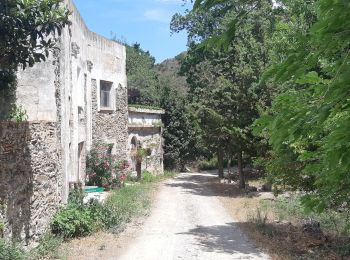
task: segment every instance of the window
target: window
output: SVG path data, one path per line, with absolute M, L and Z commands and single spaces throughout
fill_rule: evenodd
M 103 108 L 112 108 L 111 99 L 111 95 L 112 83 L 110 82 L 104 81 L 100 81 L 100 107 Z

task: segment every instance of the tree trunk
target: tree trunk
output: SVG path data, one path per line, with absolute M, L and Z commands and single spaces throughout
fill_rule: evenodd
M 243 170 L 242 152 L 243 151 L 240 151 L 239 153 L 238 151 L 237 158 L 238 169 L 239 177 L 239 186 L 241 189 L 245 189 L 245 178 Z
M 140 180 L 141 178 L 142 171 L 141 166 L 142 166 L 142 162 L 141 160 L 137 160 L 136 163 L 137 180 Z
M 217 153 L 218 163 L 218 172 L 219 178 L 224 178 L 224 174 L 223 159 L 224 155 L 222 149 L 219 148 Z
M 231 156 L 229 156 L 227 164 L 228 177 L 230 184 L 232 180 L 231 162 Z

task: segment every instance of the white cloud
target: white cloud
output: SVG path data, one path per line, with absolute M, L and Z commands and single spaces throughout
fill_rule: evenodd
M 144 18 L 147 20 L 152 21 L 165 22 L 169 22 L 171 17 L 171 15 L 168 11 L 161 9 L 149 9 L 144 12 Z

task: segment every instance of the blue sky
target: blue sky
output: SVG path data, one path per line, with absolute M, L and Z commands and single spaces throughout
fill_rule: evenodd
M 190 4 L 183 6 L 183 0 L 74 0 L 74 1 L 86 23 L 91 30 L 108 38 L 112 38 L 112 32 L 117 38 L 130 43 L 138 42 L 144 50 L 148 50 L 156 59 L 157 64 L 167 58 L 171 58 L 183 51 L 186 50 L 186 36 L 185 32 L 177 34 L 171 35 L 170 28 L 171 16 L 177 12 L 183 13 L 186 8 L 191 8 Z

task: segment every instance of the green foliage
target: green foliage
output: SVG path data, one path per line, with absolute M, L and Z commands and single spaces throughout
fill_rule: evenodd
M 130 221 L 132 217 L 139 216 L 146 212 L 150 205 L 150 196 L 151 186 L 144 184 L 139 184 L 137 185 L 127 186 L 121 189 L 112 192 L 106 201 L 103 206 L 103 223 L 105 228 L 113 232 L 117 232 L 123 229 L 124 225 Z
M 83 203 L 83 199 L 85 195 L 82 190 L 74 190 L 70 193 L 68 205 L 59 210 L 54 217 L 51 223 L 51 229 L 53 234 L 67 238 L 79 237 L 88 235 L 98 230 L 104 229 L 114 232 L 118 232 L 123 228 L 126 223 L 130 221 L 132 217 L 142 214 L 147 210 L 150 204 L 150 195 L 151 187 L 149 183 L 155 181 L 153 179 L 147 183 L 143 183 L 136 185 L 129 186 L 129 185 L 117 190 L 113 190 L 109 195 L 106 201 L 102 204 L 95 201 L 91 201 L 86 204 Z
M 181 170 L 184 168 L 185 164 L 193 160 L 201 153 L 200 142 L 197 135 L 196 136 L 195 127 L 187 105 L 188 103 L 185 97 L 180 96 L 170 85 L 164 85 L 161 96 L 161 104 L 166 113 L 162 117 L 162 121 L 164 125 L 163 133 L 164 143 L 164 162 L 165 168 L 170 169 Z
M 148 51 L 143 51 L 139 44 L 136 43 L 131 46 L 126 43 L 126 53 L 127 57 L 126 64 L 126 71 L 128 80 L 129 92 L 129 103 L 132 104 L 155 105 L 159 105 L 158 90 L 159 87 L 155 70 L 154 71 L 155 60 Z
M 218 169 L 218 162 L 217 157 L 215 157 L 209 160 L 203 160 L 199 161 L 198 168 L 201 170 L 211 170 Z
M 163 127 L 164 147 L 164 164 L 166 168 L 181 170 L 187 162 L 196 157 L 197 149 L 193 127 L 187 107 L 187 102 L 186 98 L 187 92 L 187 86 L 184 77 L 178 75 L 180 64 L 181 55 L 174 59 L 169 59 L 155 66 L 155 61 L 148 51 L 143 51 L 139 44 L 135 44 L 131 46 L 127 44 L 127 71 L 129 91 L 129 103 L 131 107 L 157 109 L 161 108 L 165 110 L 165 114 L 162 117 L 163 125 L 154 125 L 158 127 Z
M 137 160 L 141 160 L 145 157 L 146 157 L 148 153 L 147 154 L 147 149 L 143 148 L 137 148 L 135 154 L 135 155 L 137 159 Z
M 41 238 L 39 242 L 39 246 L 31 250 L 29 253 L 30 256 L 27 257 L 27 259 L 59 259 L 59 248 L 63 241 L 63 238 L 59 236 L 56 236 L 52 234 L 48 233 Z
M 175 177 L 177 173 L 174 171 L 165 170 L 163 175 L 165 179 L 166 178 L 171 178 Z
M 91 215 L 91 213 L 88 207 L 82 207 L 76 204 L 70 203 L 67 207 L 59 210 L 54 217 L 51 223 L 51 229 L 53 234 L 62 236 L 65 238 L 69 238 L 85 236 L 91 234 L 95 229 L 95 224 L 96 224 L 95 220 Z
M 7 241 L 3 239 L 0 239 L 0 259 L 7 260 L 23 260 L 27 259 L 27 257 L 26 253 L 20 246 Z
M 350 185 L 349 178 L 350 162 L 347 158 L 350 138 L 348 129 L 350 120 L 348 87 L 350 83 L 349 48 L 350 48 L 349 33 L 350 24 L 348 17 L 350 6 L 348 2 L 332 0 L 320 0 L 315 3 L 317 18 L 313 20 L 308 30 L 298 30 L 294 31 L 295 42 L 292 47 L 287 49 L 286 58 L 272 67 L 266 74 L 265 78 L 274 80 L 278 84 L 284 85 L 284 90 L 274 101 L 272 108 L 265 113 L 256 123 L 260 133 L 265 133 L 273 149 L 273 153 L 279 156 L 287 150 L 294 155 L 290 161 L 294 164 L 300 164 L 295 180 L 289 184 L 301 189 L 305 189 L 301 184 L 306 179 L 308 183 L 305 191 L 313 191 L 306 194 L 303 199 L 303 206 L 321 212 L 329 208 L 337 209 L 344 206 L 348 209 L 350 193 Z
M 157 106 L 148 105 L 136 104 L 129 104 L 129 107 L 133 108 L 142 109 L 149 109 L 156 110 L 160 110 L 163 109 Z
M 129 173 L 128 168 L 130 167 L 126 161 L 120 161 L 116 156 L 111 154 L 107 151 L 112 149 L 106 145 L 99 145 L 96 149 L 92 149 L 87 157 L 86 168 L 88 180 L 88 184 L 106 188 L 107 189 L 119 187 L 123 184 Z
M 155 176 L 150 172 L 146 170 L 142 172 L 142 180 L 147 183 L 154 182 L 154 181 L 156 178 L 156 176 Z
M 10 111 L 9 119 L 16 122 L 20 122 L 27 121 L 28 117 L 26 110 L 20 105 L 20 106 L 15 105 L 17 104 L 13 104 L 11 108 L 11 113 Z
M 279 198 L 273 206 L 276 213 L 281 220 L 288 220 L 293 219 L 300 222 L 304 219 L 308 219 L 310 218 L 320 223 L 321 228 L 324 232 L 331 233 L 338 235 L 349 235 L 350 233 L 349 219 L 350 215 L 345 211 L 340 212 L 329 209 L 321 213 L 317 213 L 308 211 L 302 206 L 301 196 L 294 195 L 289 198 Z
M 255 122 L 255 128 L 259 135 L 267 140 L 273 150 L 267 153 L 265 166 L 276 183 L 287 185 L 294 189 L 300 189 L 307 192 L 302 201 L 307 208 L 322 212 L 330 208 L 337 209 L 350 206 L 350 183 L 348 178 L 350 167 L 348 156 L 350 135 L 348 130 L 350 120 L 349 101 L 350 67 L 349 63 L 350 33 L 349 13 L 350 5 L 348 1 L 329 0 L 301 1 L 281 0 L 273 10 L 274 16 L 270 37 L 265 40 L 268 50 L 265 61 L 273 65 L 267 70 L 263 69 L 257 74 L 260 79 L 258 88 L 265 85 L 269 88 L 263 88 L 256 93 L 267 93 L 273 103 L 267 102 L 258 108 L 260 112 L 265 111 L 260 119 Z M 196 0 L 195 9 L 199 12 L 221 9 L 221 14 L 230 18 L 225 27 L 205 43 L 206 48 L 216 41 L 215 46 L 223 46 L 229 49 L 229 42 L 238 40 L 240 31 L 251 19 L 251 14 L 259 12 L 263 6 L 263 1 L 251 1 L 248 11 L 239 6 L 246 1 L 237 0 L 233 1 L 223 0 L 218 1 L 206 0 Z M 237 13 L 231 17 L 232 4 L 238 9 Z M 254 60 L 248 60 L 250 67 Z M 265 70 L 263 78 L 260 74 Z M 258 17 L 252 19 L 257 22 Z M 235 66 L 240 63 L 235 61 Z M 260 61 L 265 60 L 261 56 Z
M 55 41 L 55 37 L 60 34 L 63 27 L 69 24 L 68 18 L 70 13 L 65 7 L 61 6 L 62 0 L 47 0 L 43 1 L 39 0 L 24 1 L 20 0 L 3 0 L 0 5 L 0 70 L 16 69 L 18 65 L 26 66 L 33 66 L 35 62 L 43 61 L 49 56 L 49 52 L 54 49 L 56 45 Z
M 173 17 L 171 29 L 176 32 L 186 29 L 189 34 L 189 50 L 182 62 L 181 73 L 186 76 L 189 87 L 190 106 L 196 125 L 196 131 L 205 147 L 213 153 L 217 153 L 220 158 L 220 166 L 224 151 L 230 156 L 236 156 L 240 163 L 243 154 L 246 159 L 255 155 L 259 145 L 259 140 L 252 135 L 251 124 L 258 116 L 260 107 L 265 106 L 270 100 L 269 95 L 260 95 L 267 91 L 267 86 L 258 84 L 262 73 L 268 62 L 268 51 L 267 38 L 270 33 L 274 18 L 270 1 L 259 1 L 254 8 L 243 1 L 226 1 L 227 3 L 203 10 L 189 11 L 182 16 L 177 14 Z M 234 37 L 230 37 L 230 40 L 226 48 L 203 48 L 204 43 L 213 39 L 218 35 L 222 34 L 230 20 L 240 18 L 242 11 L 248 19 L 241 20 L 239 28 L 235 28 Z M 244 185 L 244 180 L 242 175 L 242 188 Z

